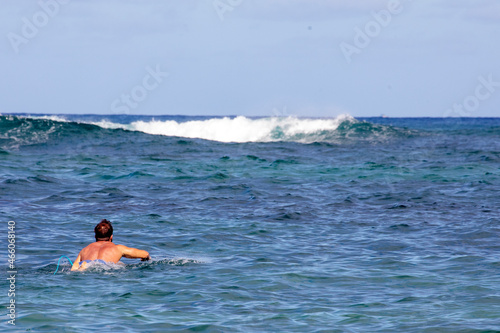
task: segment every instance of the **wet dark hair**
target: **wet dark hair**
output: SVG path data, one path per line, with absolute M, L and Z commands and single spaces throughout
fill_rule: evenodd
M 110 221 L 103 219 L 101 222 L 96 225 L 94 229 L 95 233 L 95 237 L 96 241 L 109 241 L 113 233 L 113 228 Z

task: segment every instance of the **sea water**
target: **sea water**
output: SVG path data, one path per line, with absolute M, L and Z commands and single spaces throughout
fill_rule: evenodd
M 8 324 L 9 316 L 3 316 L 0 330 L 43 332 L 384 332 L 500 332 L 500 119 L 468 118 L 425 119 L 356 118 L 346 115 L 328 119 L 223 117 L 58 115 L 54 116 L 4 115 L 0 117 L 0 164 L 1 274 L 2 314 L 8 313 L 8 221 L 15 223 L 15 325 Z M 93 227 L 103 218 L 113 221 L 115 243 L 150 251 L 151 262 L 123 259 L 125 266 L 94 264 L 85 272 L 71 272 L 68 260 L 63 257 L 55 275 L 58 260 L 62 255 L 74 260 L 81 249 L 94 240 Z

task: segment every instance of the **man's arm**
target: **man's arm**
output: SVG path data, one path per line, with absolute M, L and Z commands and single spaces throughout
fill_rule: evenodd
M 148 260 L 152 259 L 151 258 L 148 252 L 146 251 L 134 248 L 130 248 L 123 245 L 117 245 L 121 252 L 123 257 L 132 259 L 139 258 L 143 260 L 143 261 Z
M 72 271 L 78 270 L 80 261 L 81 261 L 81 254 L 79 253 L 78 257 L 76 259 L 73 263 L 71 270 Z

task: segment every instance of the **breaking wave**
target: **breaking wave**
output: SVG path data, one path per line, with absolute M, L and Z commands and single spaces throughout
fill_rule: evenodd
M 332 119 L 303 119 L 292 117 L 282 118 L 278 117 L 253 119 L 242 116 L 231 118 L 227 117 L 221 118 L 215 118 L 204 120 L 195 120 L 183 122 L 172 120 L 158 121 L 160 120 L 142 121 L 135 121 L 128 125 L 119 127 L 126 129 L 143 132 L 149 134 L 202 139 L 223 142 L 256 142 L 289 141 L 307 142 L 316 141 L 326 134 L 335 131 L 342 122 L 354 122 L 356 120 L 350 116 L 345 115 Z M 116 124 L 110 123 L 97 123 L 99 126 L 106 127 L 116 128 Z
M 170 119 L 156 119 L 152 117 L 145 117 L 131 116 L 118 118 L 114 116 L 96 116 L 84 118 L 56 116 L 44 116 L 40 117 L 26 116 L 10 116 L 0 116 L 0 148 L 7 149 L 24 145 L 40 144 L 54 140 L 69 139 L 89 140 L 111 136 L 119 130 L 123 136 L 128 132 L 141 132 L 153 135 L 209 140 L 228 143 L 261 142 L 296 142 L 300 143 L 329 142 L 339 143 L 346 139 L 377 141 L 411 134 L 409 130 L 357 120 L 349 115 L 343 115 L 333 118 L 308 118 L 286 117 L 250 118 L 242 116 L 202 118 L 169 116 Z

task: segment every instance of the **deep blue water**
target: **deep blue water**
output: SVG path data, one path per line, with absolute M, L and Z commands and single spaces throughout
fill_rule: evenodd
M 80 116 L 37 117 L 0 115 L 0 215 L 4 232 L 1 238 L 2 282 L 2 304 L 7 305 L 7 221 L 16 222 L 16 331 L 85 332 L 93 331 L 166 332 L 500 332 L 500 118 L 393 119 L 385 118 L 356 119 L 346 116 L 330 119 L 154 116 Z M 66 258 L 54 276 L 58 259 L 64 254 L 74 260 L 81 249 L 93 240 L 93 226 L 105 217 L 114 223 L 114 242 L 150 251 L 153 261 L 146 262 L 124 259 L 125 267 L 97 265 L 85 272 L 70 272 Z M 4 315 L 0 330 L 11 330 Z

